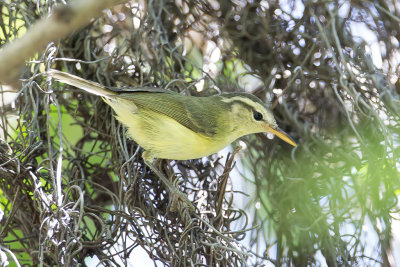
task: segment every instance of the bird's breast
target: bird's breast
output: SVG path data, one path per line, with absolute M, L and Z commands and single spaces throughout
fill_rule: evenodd
M 221 136 L 207 136 L 195 132 L 179 123 L 173 119 L 165 115 L 146 109 L 139 109 L 135 112 L 127 112 L 123 105 L 111 105 L 117 114 L 117 119 L 126 126 L 129 136 L 147 151 L 149 151 L 154 157 L 158 158 L 178 160 L 185 160 L 199 158 L 215 153 L 228 145 L 233 141 L 226 138 L 221 138 Z

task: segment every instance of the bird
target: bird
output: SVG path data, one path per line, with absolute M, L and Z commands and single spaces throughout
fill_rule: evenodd
M 51 69 L 46 74 L 58 81 L 84 90 L 92 94 L 100 96 L 114 111 L 118 120 L 126 127 L 128 136 L 143 148 L 142 159 L 151 168 L 167 187 L 172 195 L 172 206 L 176 206 L 177 201 L 182 200 L 191 210 L 195 209 L 184 194 L 175 187 L 153 164 L 154 159 L 187 160 L 199 158 L 213 154 L 219 151 L 241 137 L 249 134 L 266 132 L 274 135 L 293 146 L 297 146 L 291 137 L 279 128 L 273 114 L 261 100 L 252 94 L 241 92 L 225 93 L 203 97 L 185 95 L 172 91 L 154 87 L 141 87 L 130 89 L 112 89 L 102 85 L 62 71 Z

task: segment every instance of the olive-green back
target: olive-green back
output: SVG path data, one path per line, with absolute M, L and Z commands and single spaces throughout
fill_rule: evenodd
M 151 110 L 167 116 L 175 120 L 182 125 L 197 133 L 199 133 L 212 138 L 224 124 L 219 118 L 218 114 L 220 114 L 224 109 L 229 108 L 228 104 L 218 101 L 218 96 L 204 97 L 196 97 L 183 95 L 169 91 L 144 91 L 138 91 L 126 93 L 122 93 L 117 97 L 120 97 L 131 101 L 139 108 L 143 108 Z

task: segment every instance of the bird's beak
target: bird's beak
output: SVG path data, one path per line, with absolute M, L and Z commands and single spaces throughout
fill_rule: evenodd
M 295 147 L 298 145 L 294 142 L 294 141 L 289 135 L 279 128 L 278 127 L 274 129 L 269 126 L 265 126 L 264 129 L 265 127 L 266 132 L 271 133 L 275 135 L 284 141 L 290 144 Z

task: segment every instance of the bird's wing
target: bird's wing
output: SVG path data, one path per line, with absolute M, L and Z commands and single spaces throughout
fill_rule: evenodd
M 182 125 L 197 133 L 200 133 L 206 136 L 211 137 L 215 131 L 216 124 L 212 122 L 216 121 L 197 114 L 194 117 L 191 110 L 195 109 L 198 110 L 207 109 L 203 107 L 188 107 L 188 105 L 201 105 L 199 98 L 186 96 L 170 91 L 160 91 L 164 93 L 158 93 L 152 90 L 146 92 L 144 88 L 142 91 L 135 90 L 133 93 L 121 93 L 118 97 L 132 101 L 138 108 L 142 108 L 149 109 L 153 111 L 167 116 L 173 119 Z
M 80 77 L 56 70 L 51 70 L 46 73 L 57 80 L 79 88 L 96 95 L 102 96 L 109 105 L 114 106 L 113 101 L 119 98 L 126 100 L 132 103 L 123 102 L 119 103 L 127 108 L 132 112 L 137 112 L 137 108 L 146 108 L 167 116 L 173 119 L 179 123 L 195 132 L 211 137 L 217 132 L 217 119 L 212 117 L 212 112 L 209 112 L 210 108 L 215 108 L 215 102 L 199 98 L 181 95 L 172 91 L 168 91 L 163 89 L 151 87 L 133 88 L 108 88 L 100 84 L 80 78 Z

